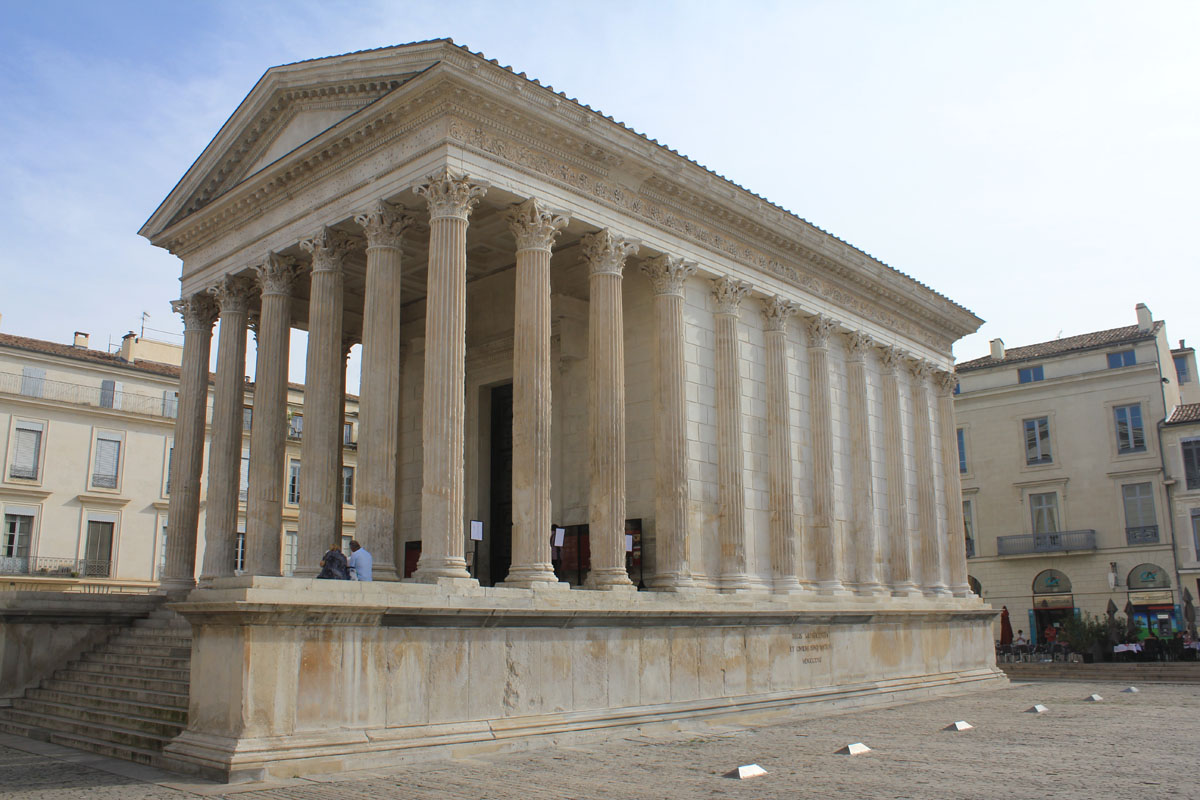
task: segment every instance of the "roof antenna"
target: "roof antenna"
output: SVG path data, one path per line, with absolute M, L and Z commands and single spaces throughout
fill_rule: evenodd
M 147 312 L 143 311 L 141 317 L 141 333 L 139 338 L 144 338 L 145 330 L 145 322 L 151 315 Z
M 1061 339 L 1062 334 L 1063 330 L 1061 329 L 1057 332 L 1056 339 Z

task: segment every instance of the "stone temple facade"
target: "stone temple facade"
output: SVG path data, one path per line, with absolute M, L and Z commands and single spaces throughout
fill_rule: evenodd
M 989 610 L 967 588 L 953 405 L 952 342 L 979 327 L 975 315 L 903 274 L 610 118 L 444 39 L 280 66 L 268 71 L 140 232 L 181 258 L 185 337 L 165 579 L 194 630 L 189 729 L 166 749 L 182 765 L 228 776 L 301 774 L 387 760 L 413 748 L 495 747 L 497 741 L 743 711 L 786 711 L 804 702 L 871 698 L 1002 680 L 993 665 Z M 362 343 L 356 535 L 375 556 L 375 584 L 310 581 L 339 526 L 341 437 L 347 350 Z M 290 329 L 308 330 L 298 577 L 279 578 Z M 258 337 L 244 573 L 233 574 L 247 329 Z M 218 351 L 204 530 L 198 532 L 206 370 L 213 346 Z

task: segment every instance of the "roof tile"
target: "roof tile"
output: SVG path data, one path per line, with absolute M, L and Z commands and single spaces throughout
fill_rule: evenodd
M 1003 359 L 993 359 L 990 355 L 957 364 L 956 371 L 961 372 L 985 368 L 1002 364 L 1009 364 L 1060 355 L 1065 353 L 1130 343 L 1154 337 L 1164 323 L 1155 320 L 1153 329 L 1148 332 L 1139 330 L 1137 325 L 1133 325 L 1062 338 L 1020 347 L 1007 348 Z

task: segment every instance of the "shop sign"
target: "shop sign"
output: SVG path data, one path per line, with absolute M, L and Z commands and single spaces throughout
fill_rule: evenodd
M 1060 594 L 1058 595 L 1041 595 L 1035 596 L 1033 604 L 1035 609 L 1051 609 L 1074 608 L 1073 594 Z
M 1129 597 L 1130 602 L 1135 605 L 1173 604 L 1173 595 L 1171 591 L 1152 591 L 1130 592 Z

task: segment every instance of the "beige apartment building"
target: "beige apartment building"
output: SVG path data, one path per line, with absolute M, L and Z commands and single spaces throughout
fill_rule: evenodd
M 0 532 L 0 588 L 83 589 L 89 591 L 150 591 L 157 588 L 164 566 L 174 438 L 182 347 L 128 334 L 117 353 L 91 349 L 87 333 L 76 333 L 71 345 L 0 333 L 0 452 L 4 456 L 0 495 L 3 528 Z M 296 384 L 288 385 L 287 450 L 281 535 L 282 571 L 288 575 L 296 567 L 299 508 L 299 470 L 303 423 L 303 389 Z M 347 540 L 354 530 L 354 502 L 356 399 L 351 396 L 343 433 L 342 487 L 344 535 Z M 249 432 L 253 394 L 251 384 L 244 395 L 244 426 L 234 570 L 243 568 Z M 205 556 L 201 539 L 196 563 Z
M 1012 348 L 995 338 L 989 355 L 959 364 L 955 404 L 969 572 L 973 588 L 995 607 L 1008 606 L 1014 627 L 1041 639 L 1047 626 L 1080 612 L 1103 614 L 1110 599 L 1122 610 L 1129 604 L 1140 623 L 1159 631 L 1177 630 L 1181 622 L 1182 577 L 1200 571 L 1190 517 L 1180 503 L 1200 510 L 1200 491 L 1186 492 L 1184 460 L 1191 457 L 1193 484 L 1200 489 L 1194 440 L 1200 425 L 1188 427 L 1185 401 L 1194 401 L 1197 391 L 1194 352 L 1188 347 L 1170 348 L 1164 322 L 1155 320 L 1144 303 L 1136 307 L 1136 324 Z

